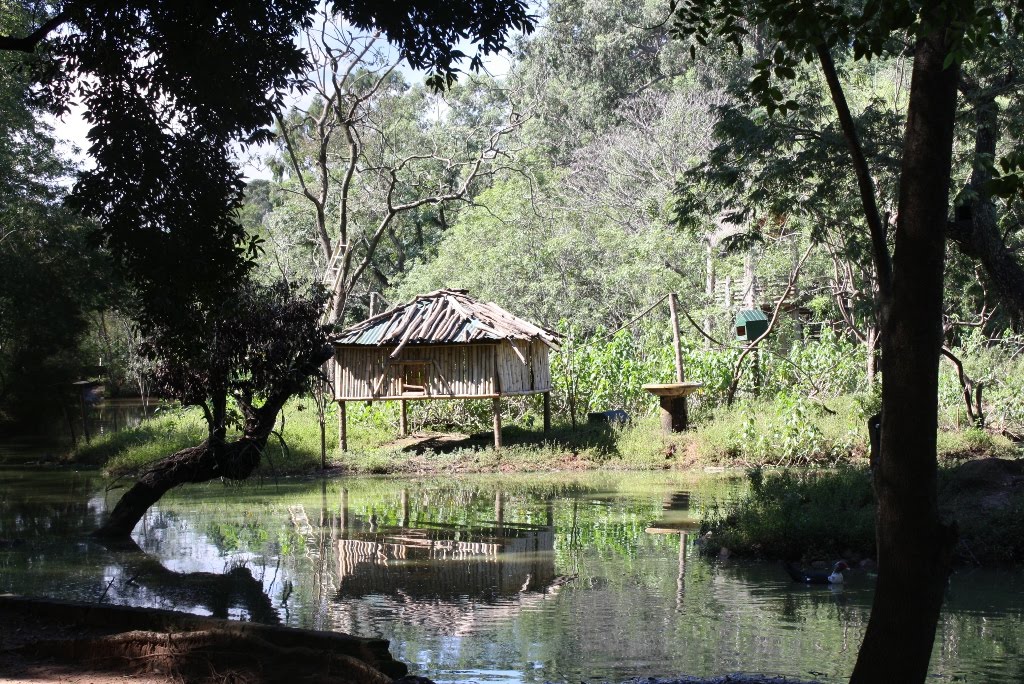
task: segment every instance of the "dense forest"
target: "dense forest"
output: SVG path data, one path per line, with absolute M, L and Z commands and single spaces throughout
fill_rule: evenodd
M 538 32 L 516 37 L 514 51 L 438 91 L 382 37 L 320 16 L 305 30 L 310 62 L 289 84 L 289 104 L 276 115 L 274 141 L 238 152 L 252 177 L 233 216 L 253 260 L 255 280 L 304 288 L 324 281 L 334 290 L 331 317 L 340 327 L 432 289 L 460 288 L 564 334 L 569 344 L 555 357 L 556 415 L 618 408 L 643 416 L 657 406 L 639 385 L 673 376 L 667 306 L 633 320 L 670 291 L 681 301 L 685 375 L 706 386 L 695 402 L 705 413 L 745 396 L 825 408 L 837 397 L 855 397 L 862 414 L 877 401 L 878 279 L 855 169 L 824 77 L 816 64 L 792 64 L 774 84 L 783 111 L 764 106 L 747 88 L 774 50 L 767 34 L 751 31 L 738 51 L 725 44 L 691 54 L 662 3 L 555 1 L 544 7 Z M 2 182 L 0 401 L 8 418 L 27 419 L 54 408 L 56 388 L 103 370 L 111 392 L 152 394 L 156 361 L 144 342 L 157 283 L 185 275 L 146 259 L 129 267 L 149 270 L 142 284 L 116 267 L 119 244 L 96 238 L 95 222 L 108 220 L 68 194 L 77 170 L 55 141 L 53 119 L 44 117 L 19 54 L 4 52 Z M 941 424 L 948 429 L 976 426 L 1015 439 L 1024 432 L 1021 319 L 1020 200 L 992 195 L 1014 178 L 999 163 L 1018 143 L 1018 39 L 1009 26 L 1002 46 L 965 66 L 960 79 L 943 314 L 943 359 L 940 376 Z M 912 57 L 889 49 L 868 62 L 839 52 L 835 63 L 876 189 L 878 215 L 894 222 Z M 774 323 L 757 354 L 744 354 L 731 329 L 739 309 L 761 309 Z M 471 407 L 451 406 L 422 417 L 472 426 L 480 421 Z M 184 243 L 162 259 L 200 262 L 203 246 Z M 5 33 L 30 18 L 5 11 Z

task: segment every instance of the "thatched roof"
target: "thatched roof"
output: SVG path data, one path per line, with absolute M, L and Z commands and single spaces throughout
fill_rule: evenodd
M 555 332 L 538 326 L 516 317 L 494 303 L 485 303 L 472 299 L 465 290 L 445 289 L 418 296 L 412 300 L 345 329 L 333 342 L 340 345 L 384 346 L 398 345 L 391 356 L 395 357 L 406 344 L 445 344 L 508 340 L 541 341 L 553 349 L 559 349 L 560 336 Z

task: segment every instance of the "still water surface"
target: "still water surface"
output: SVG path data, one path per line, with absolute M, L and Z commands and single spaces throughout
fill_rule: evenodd
M 855 571 L 841 590 L 794 585 L 777 564 L 703 560 L 693 544 L 692 528 L 702 509 L 735 494 L 740 484 L 721 477 L 662 473 L 424 478 L 417 480 L 354 478 L 328 482 L 264 482 L 238 486 L 192 486 L 165 497 L 134 532 L 141 551 L 109 550 L 86 537 L 123 490 L 106 491 L 95 475 L 0 465 L 0 540 L 24 539 L 22 544 L 0 549 L 0 591 L 166 608 L 381 637 L 391 640 L 393 655 L 438 682 L 619 681 L 630 677 L 755 671 L 839 682 L 850 673 L 869 612 L 873 578 Z M 1024 574 L 1017 571 L 967 570 L 953 576 L 931 666 L 936 682 L 1024 682 Z

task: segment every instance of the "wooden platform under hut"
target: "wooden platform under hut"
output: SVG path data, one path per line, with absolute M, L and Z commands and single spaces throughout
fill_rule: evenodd
M 346 401 L 396 400 L 401 402 L 400 433 L 408 434 L 407 401 L 426 399 L 493 399 L 494 448 L 501 448 L 500 397 L 536 394 L 544 394 L 544 430 L 550 430 L 550 401 L 551 379 L 548 352 L 559 348 L 559 334 L 516 317 L 495 303 L 483 303 L 474 299 L 464 290 L 444 289 L 421 296 L 345 329 L 334 342 L 336 367 L 334 395 L 340 409 L 339 440 L 342 450 L 347 450 Z

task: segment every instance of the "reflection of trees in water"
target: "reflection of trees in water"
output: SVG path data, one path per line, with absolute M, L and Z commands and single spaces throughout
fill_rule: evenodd
M 776 564 L 719 563 L 697 558 L 692 545 L 681 559 L 678 534 L 649 535 L 648 526 L 669 530 L 678 515 L 702 508 L 702 494 L 669 494 L 665 487 L 618 493 L 605 486 L 567 486 L 553 496 L 541 485 L 501 490 L 500 482 L 476 483 L 463 495 L 456 479 L 442 485 L 386 480 L 294 484 L 262 490 L 213 488 L 198 498 L 195 491 L 170 498 L 147 520 L 138 538 L 149 556 L 102 551 L 82 541 L 82 533 L 94 527 L 101 503 L 87 481 L 62 476 L 0 481 L 0 534 L 26 538 L 24 546 L 0 552 L 0 573 L 49 594 L 73 585 L 76 597 L 146 605 L 257 619 L 283 610 L 287 622 L 393 639 L 395 651 L 414 661 L 422 648 L 441 661 L 445 635 L 463 636 L 451 658 L 471 669 L 500 661 L 525 673 L 536 660 L 545 668 L 523 679 L 541 681 L 582 668 L 587 676 L 611 679 L 616 662 L 670 663 L 676 671 L 726 672 L 735 655 L 737 670 L 755 661 L 796 672 L 805 666 L 839 672 L 854 655 L 867 615 L 871 581 L 855 577 L 843 595 L 794 586 Z M 948 677 L 994 663 L 992 681 L 1022 681 L 1021 663 L 1011 656 L 1024 651 L 1024 597 L 1003 575 L 976 573 L 952 579 L 948 611 L 940 622 L 933 670 Z M 345 551 L 355 567 L 346 574 L 338 541 L 358 542 Z M 300 504 L 306 520 L 300 532 L 287 506 Z M 841 654 L 828 668 L 818 661 L 821 650 Z M 246 557 L 253 572 L 230 568 Z M 685 561 L 685 591 L 680 592 L 680 560 Z M 501 542 L 506 550 L 491 554 L 489 545 Z M 226 573 L 176 572 L 226 568 Z
M 560 584 L 555 576 L 553 512 L 551 502 L 546 503 L 544 525 L 505 521 L 505 494 L 492 492 L 487 523 L 470 526 L 421 521 L 412 513 L 425 502 L 414 502 L 407 488 L 398 493 L 397 510 L 380 517 L 373 506 L 369 515 L 353 515 L 347 490 L 340 492 L 338 509 L 330 510 L 324 488 L 320 510 L 309 511 L 302 503 L 288 507 L 294 531 L 304 540 L 304 553 L 315 574 L 308 597 L 318 608 L 320 625 L 348 631 L 358 629 L 358 606 L 364 599 L 372 602 L 375 611 L 391 611 L 396 617 L 449 633 L 459 625 L 471 624 L 483 614 L 490 618 L 503 611 L 514 613 L 522 603 L 542 599 Z M 381 517 L 398 519 L 398 525 L 381 525 Z
M 90 497 L 94 492 L 95 478 L 75 475 L 69 477 L 56 473 L 43 475 L 8 470 L 0 480 L 0 539 L 7 540 L 23 539 L 30 540 L 76 535 L 95 527 L 97 511 L 90 505 Z
M 255 578 L 248 567 L 236 566 L 223 573 L 201 572 L 179 572 L 168 569 L 155 557 L 145 552 L 131 539 L 107 547 L 112 553 L 113 570 L 115 574 L 105 592 L 118 603 L 191 611 L 201 609 L 218 618 L 239 617 L 266 624 L 279 624 L 279 617 L 264 589 L 262 583 Z

